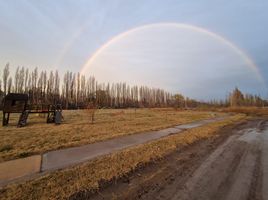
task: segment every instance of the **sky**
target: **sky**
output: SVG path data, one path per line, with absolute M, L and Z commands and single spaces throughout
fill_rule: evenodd
M 268 0 L 242 0 L 226 1 L 204 0 L 200 1 L 174 0 L 55 0 L 40 1 L 36 0 L 0 0 L 0 65 L 2 69 L 8 61 L 13 71 L 18 66 L 33 68 L 37 66 L 41 69 L 53 70 L 57 69 L 62 73 L 67 70 L 75 72 L 83 72 L 86 76 L 93 75 L 100 81 L 120 82 L 124 81 L 130 84 L 145 84 L 151 87 L 160 87 L 175 93 L 182 93 L 190 97 L 202 100 L 226 97 L 231 89 L 237 86 L 245 92 L 259 94 L 266 98 L 268 97 L 267 87 L 268 83 L 268 37 Z M 251 60 L 258 68 L 258 72 L 250 66 L 246 59 Z M 182 24 L 196 28 L 182 28 Z M 233 49 L 230 44 L 241 52 L 240 53 Z M 225 42 L 218 38 L 224 38 Z M 208 31 L 203 32 L 199 29 Z

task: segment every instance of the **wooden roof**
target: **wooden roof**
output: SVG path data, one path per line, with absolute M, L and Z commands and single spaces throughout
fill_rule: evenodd
M 28 100 L 28 96 L 27 94 L 17 93 L 10 93 L 6 95 L 4 99 L 6 102 L 6 100 L 8 101 L 12 100 L 19 101 L 26 101 Z

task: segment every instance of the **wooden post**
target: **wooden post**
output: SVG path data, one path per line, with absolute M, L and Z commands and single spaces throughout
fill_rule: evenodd
M 6 118 L 5 117 L 6 113 L 4 111 L 3 113 L 2 126 L 5 126 L 6 124 Z
M 3 116 L 2 123 L 3 126 L 7 126 L 9 122 L 9 118 L 10 114 L 11 113 L 3 112 Z M 6 115 L 7 113 L 7 117 Z
M 10 113 L 8 113 L 7 117 L 7 121 L 6 125 L 8 125 L 9 121 Z
M 47 119 L 47 123 L 49 123 L 50 111 L 50 105 L 48 105 L 48 106 L 47 110 L 48 108 Z

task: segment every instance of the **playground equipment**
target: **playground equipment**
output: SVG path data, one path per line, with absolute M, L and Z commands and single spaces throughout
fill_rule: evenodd
M 3 101 L 3 119 L 2 124 L 3 126 L 7 126 L 9 122 L 10 114 L 13 113 L 20 113 L 20 115 L 19 120 L 17 125 L 18 127 L 22 127 L 26 125 L 29 114 L 39 113 L 40 114 L 47 114 L 47 123 L 54 123 L 59 124 L 61 123 L 62 115 L 62 108 L 60 104 L 52 105 L 36 104 L 28 105 L 28 99 L 29 99 L 27 94 L 14 93 L 10 93 L 5 96 L 5 97 Z

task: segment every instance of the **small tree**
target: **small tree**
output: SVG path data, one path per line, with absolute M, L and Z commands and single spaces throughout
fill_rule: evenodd
M 244 104 L 244 96 L 242 92 L 236 87 L 232 93 L 231 92 L 230 99 L 230 104 L 232 107 L 241 106 Z
M 176 94 L 175 96 L 174 94 L 174 101 L 175 99 L 174 104 L 176 105 L 174 105 L 176 109 L 179 108 L 184 108 L 185 106 L 185 100 L 184 96 L 180 94 Z
M 94 104 L 96 103 L 90 102 L 89 102 L 87 106 L 87 112 L 89 113 L 90 117 L 91 124 L 93 124 L 95 120 L 95 113 L 97 109 L 96 105 Z

